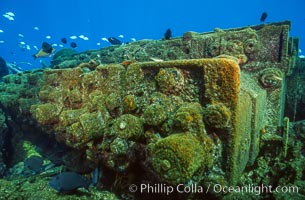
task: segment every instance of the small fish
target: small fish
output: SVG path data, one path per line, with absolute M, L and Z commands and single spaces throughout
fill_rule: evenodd
M 102 44 L 98 42 L 98 43 L 95 44 L 99 46 Z
M 100 176 L 100 172 L 97 166 L 92 173 L 92 181 L 91 181 L 93 186 L 96 186 L 98 183 Z
M 49 186 L 58 191 L 59 192 L 66 192 L 73 191 L 79 188 L 84 188 L 88 190 L 89 190 L 89 186 L 91 185 L 91 181 L 86 178 L 83 176 L 74 172 L 63 172 L 54 177 L 52 179 L 49 183 Z
M 113 37 L 109 37 L 108 40 L 111 44 L 116 45 L 120 45 L 123 43 L 121 41 Z
M 39 57 L 39 58 L 46 57 L 50 56 L 55 50 L 49 43 L 45 42 L 43 42 L 42 45 L 41 49 L 34 55 L 33 56 L 35 59 Z
M 131 38 L 131 41 L 135 42 L 137 40 L 135 38 Z
M 6 12 L 6 15 L 8 15 L 12 17 L 14 17 L 16 15 L 12 12 Z
M 23 34 L 19 33 L 18 36 L 23 38 L 25 36 Z
M 66 44 L 67 43 L 67 39 L 66 38 L 62 38 L 61 41 L 62 43 Z
M 86 36 L 83 35 L 79 35 L 78 37 L 82 39 Z
M 163 62 L 164 60 L 158 58 L 150 57 L 150 61 L 151 60 L 155 62 Z
M 74 42 L 71 42 L 70 46 L 73 48 L 76 48 L 77 46 L 78 45 Z
M 46 39 L 51 39 L 51 37 L 52 36 L 48 35 L 47 34 Z
M 21 49 L 22 51 L 26 49 L 26 43 L 22 41 L 21 40 L 18 44 L 18 45 Z
M 43 158 L 39 156 L 34 156 L 36 155 L 32 156 L 31 156 L 24 161 L 24 166 L 34 172 L 35 174 L 40 172 L 44 170 L 43 162 Z
M 268 15 L 267 12 L 263 12 L 260 19 L 260 22 L 264 22 L 266 19 Z
M 69 37 L 71 38 L 69 39 L 74 39 L 72 40 L 77 39 L 77 36 L 74 35 Z
M 104 41 L 106 42 L 109 42 L 107 38 L 103 37 L 103 38 L 100 39 Z
M 172 32 L 171 29 L 168 28 L 164 34 L 164 39 L 166 40 L 170 40 L 172 36 Z
M 6 18 L 12 17 L 9 15 L 5 14 L 1 15 Z
M 126 60 L 122 62 L 121 61 L 121 65 L 122 65 L 127 68 L 129 65 L 136 62 L 135 60 Z
M 11 63 L 7 63 L 7 68 L 14 73 L 21 73 L 22 71 L 22 69 L 21 68 L 16 65 L 18 64 Z
M 90 38 L 86 37 L 81 38 L 86 41 L 89 40 L 89 39 Z
M 117 36 L 120 38 L 124 38 L 124 35 L 120 34 L 122 35 Z
M 4 43 L 6 41 L 0 40 L 0 43 Z
M 33 29 L 38 31 L 39 29 L 40 28 L 36 26 L 34 27 L 33 28 Z
M 10 21 L 14 20 L 14 16 L 10 15 L 8 13 L 1 15 L 9 20 L 12 20 Z
M 3 33 L 4 31 L 0 29 L 0 33 Z

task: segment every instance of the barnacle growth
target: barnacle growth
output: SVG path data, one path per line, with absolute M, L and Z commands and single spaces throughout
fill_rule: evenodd
M 161 139 L 154 144 L 150 144 L 148 148 L 149 148 L 151 152 L 152 158 L 151 157 L 152 166 L 161 179 L 172 184 L 185 183 L 189 181 L 194 175 L 198 170 L 203 171 L 207 169 L 211 166 L 212 162 L 211 154 L 212 148 L 212 144 L 211 140 L 207 137 L 205 142 L 203 145 L 198 139 L 198 138 L 187 132 L 188 133 L 179 133 L 171 135 L 165 138 Z
M 231 119 L 231 113 L 229 109 L 223 104 L 221 103 L 217 103 L 219 104 L 210 104 L 205 107 L 203 113 L 203 117 L 205 124 L 209 125 L 210 127 L 221 128 L 226 128 L 230 125 Z

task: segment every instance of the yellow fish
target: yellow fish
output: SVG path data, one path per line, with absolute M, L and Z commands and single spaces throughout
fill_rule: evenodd
M 35 54 L 33 55 L 34 59 L 38 58 L 47 57 L 51 55 L 55 50 L 49 43 L 45 42 L 43 42 L 42 45 L 41 49 Z

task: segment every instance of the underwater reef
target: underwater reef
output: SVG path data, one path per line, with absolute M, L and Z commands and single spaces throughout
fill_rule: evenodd
M 0 196 L 6 199 L 78 199 L 236 199 L 305 199 L 304 142 L 305 128 L 304 115 L 297 113 L 298 108 L 302 109 L 305 91 L 301 72 L 304 68 L 304 61 L 298 57 L 298 38 L 289 38 L 290 22 L 277 23 L 225 30 L 216 29 L 210 33 L 185 32 L 183 36 L 166 40 L 145 40 L 78 53 L 73 50 L 65 49 L 58 51 L 54 56 L 49 69 L 40 69 L 4 76 L 0 88 L 0 178 Z M 65 193 L 58 192 L 48 185 L 52 177 L 66 171 L 72 171 L 91 179 L 93 183 L 88 190 L 82 188 Z M 282 192 L 266 190 L 257 190 L 260 186 L 264 189 L 263 185 L 273 188 L 282 187 Z M 41 165 L 35 173 L 24 166 L 34 169 L 36 163 Z M 240 188 L 247 186 L 249 190 L 240 192 Z M 32 159 L 40 156 L 42 160 Z M 228 187 L 234 188 L 228 192 Z

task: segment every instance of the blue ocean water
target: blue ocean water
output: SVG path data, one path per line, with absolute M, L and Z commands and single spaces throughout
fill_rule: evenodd
M 10 63 L 17 63 L 23 70 L 42 67 L 41 61 L 49 62 L 51 58 L 33 59 L 32 55 L 36 53 L 44 41 L 53 45 L 56 50 L 67 47 L 74 41 L 77 45 L 76 50 L 80 52 L 91 49 L 97 49 L 111 45 L 102 39 L 112 36 L 118 38 L 124 42 L 129 42 L 133 40 L 150 39 L 161 39 L 167 28 L 171 28 L 174 37 L 181 36 L 185 31 L 208 32 L 217 27 L 224 29 L 260 24 L 260 17 L 263 12 L 268 12 L 268 17 L 264 23 L 276 22 L 286 20 L 292 21 L 291 36 L 299 36 L 301 53 L 305 56 L 305 0 L 292 0 L 288 1 L 280 0 L 253 1 L 233 0 L 229 1 L 223 0 L 208 1 L 198 0 L 177 1 L 163 0 L 146 1 L 140 0 L 122 0 L 112 1 L 90 0 L 57 0 L 47 1 L 29 0 L 25 1 L 17 0 L 3 1 L 0 4 L 0 56 Z M 67 45 L 60 42 L 63 37 L 68 39 Z

